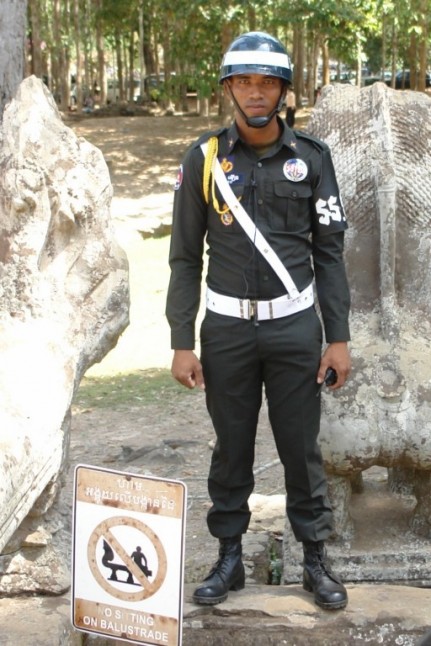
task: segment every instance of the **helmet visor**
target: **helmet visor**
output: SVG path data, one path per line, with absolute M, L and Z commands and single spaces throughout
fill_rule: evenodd
M 225 54 L 222 65 L 224 66 L 239 65 L 245 65 L 263 67 L 277 67 L 290 69 L 290 63 L 288 55 L 283 53 L 267 51 L 256 50 L 254 51 L 230 51 Z
M 292 81 L 292 74 L 291 65 L 289 57 L 286 53 L 263 50 L 250 50 L 246 51 L 242 50 L 237 51 L 233 50 L 226 53 L 224 56 L 221 67 L 219 80 L 220 84 L 226 78 L 242 74 L 258 74 L 272 76 L 280 78 L 285 82 L 290 84 Z

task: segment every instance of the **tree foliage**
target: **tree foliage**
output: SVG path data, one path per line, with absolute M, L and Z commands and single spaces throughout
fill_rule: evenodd
M 393 83 L 397 70 L 410 69 L 412 89 L 424 90 L 429 58 L 431 0 L 329 0 L 199 0 L 93 0 L 28 0 L 28 40 L 29 44 L 27 73 L 34 73 L 44 78 L 63 108 L 70 104 L 70 85 L 79 106 L 96 93 L 101 102 L 116 100 L 131 101 L 139 94 L 141 98 L 155 98 L 167 104 L 184 104 L 187 91 L 195 91 L 200 99 L 221 98 L 218 85 L 218 73 L 223 51 L 237 34 L 252 30 L 267 31 L 279 37 L 293 57 L 295 88 L 298 95 L 312 100 L 316 87 L 335 79 L 361 83 L 363 66 L 376 77 L 392 76 Z

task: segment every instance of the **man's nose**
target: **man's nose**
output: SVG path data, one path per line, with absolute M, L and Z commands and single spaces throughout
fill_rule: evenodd
M 262 88 L 261 84 L 257 83 L 252 83 L 250 86 L 250 95 L 253 96 L 261 96 L 262 94 Z

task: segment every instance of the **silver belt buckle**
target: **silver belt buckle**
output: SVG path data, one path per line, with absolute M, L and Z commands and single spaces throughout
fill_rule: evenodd
M 250 319 L 255 318 L 257 319 L 258 312 L 257 301 L 255 300 L 249 300 L 249 317 Z

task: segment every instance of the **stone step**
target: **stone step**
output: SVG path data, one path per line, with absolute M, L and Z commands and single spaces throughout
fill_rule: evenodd
M 354 644 L 412 646 L 431 646 L 431 589 L 407 586 L 356 584 L 348 584 L 349 604 L 344 611 L 327 612 L 316 607 L 311 594 L 305 592 L 300 585 L 279 586 L 247 585 L 243 591 L 230 593 L 227 601 L 216 606 L 198 606 L 190 603 L 194 585 L 188 583 L 185 587 L 183 646 L 325 646 L 350 646 Z M 70 594 L 57 597 L 0 598 L 0 646 L 110 646 L 126 642 L 74 631 L 70 621 Z

